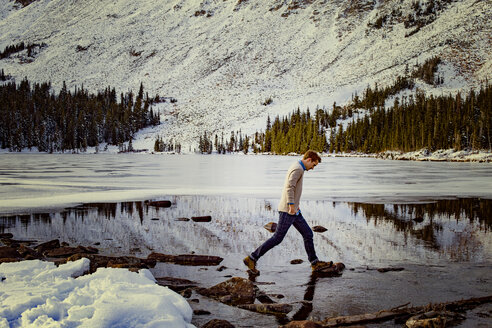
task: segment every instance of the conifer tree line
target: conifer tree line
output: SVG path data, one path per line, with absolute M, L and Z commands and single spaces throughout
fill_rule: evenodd
M 474 89 L 464 95 L 458 93 L 454 96 L 426 96 L 421 91 L 407 97 L 403 97 L 401 101 L 396 99 L 393 106 L 389 109 L 379 106 L 372 110 L 371 114 L 350 122 L 345 130 L 339 125 L 338 130 L 332 132 L 330 151 L 341 152 L 357 151 L 367 153 L 381 152 L 388 150 L 413 151 L 426 148 L 432 151 L 439 149 L 452 149 L 458 150 L 467 149 L 492 149 L 492 87 L 487 82 L 477 93 Z
M 12 151 L 20 151 L 25 148 L 37 147 L 39 151 L 47 152 L 62 151 L 84 151 L 89 147 L 97 147 L 102 143 L 118 145 L 123 149 L 122 144 L 127 141 L 131 141 L 135 133 L 142 128 L 160 124 L 160 113 L 155 113 L 151 107 L 152 99 L 145 92 L 142 83 L 136 96 L 131 90 L 125 94 L 121 93 L 119 99 L 114 88 L 108 87 L 103 91 L 96 94 L 89 93 L 85 88 L 75 88 L 74 92 L 68 90 L 65 83 L 58 94 L 52 91 L 50 83 L 35 83 L 31 86 L 29 80 L 25 79 L 18 84 L 11 82 L 0 85 L 0 147 Z M 132 148 L 130 143 L 128 151 Z
M 241 130 L 237 131 L 231 131 L 229 138 L 224 139 L 224 133 L 222 132 L 220 137 L 216 133 L 212 138 L 212 134 L 205 132 L 199 138 L 199 145 L 198 152 L 204 154 L 211 154 L 214 150 L 219 154 L 224 154 L 228 153 L 239 152 L 248 153 L 250 149 L 250 145 L 252 147 L 254 152 L 259 152 L 255 143 L 256 142 L 252 142 L 250 137 L 243 134 Z

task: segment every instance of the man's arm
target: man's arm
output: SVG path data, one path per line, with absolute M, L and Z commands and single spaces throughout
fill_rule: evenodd
M 295 190 L 298 182 L 303 172 L 299 170 L 293 170 L 289 175 L 286 188 L 289 211 L 290 216 L 295 214 L 297 210 L 295 207 Z

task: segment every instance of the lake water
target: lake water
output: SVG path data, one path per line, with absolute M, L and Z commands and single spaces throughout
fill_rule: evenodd
M 282 244 L 268 252 L 258 263 L 260 289 L 269 294 L 283 294 L 285 298 L 277 301 L 293 304 L 295 308 L 286 319 L 321 319 L 331 316 L 373 312 L 409 303 L 413 306 L 492 295 L 492 165 L 484 163 L 402 162 L 360 158 L 325 158 L 313 171 L 306 172 L 301 209 L 309 224 L 325 226 L 329 231 L 315 234 L 314 240 L 318 255 L 322 259 L 344 262 L 348 266 L 341 278 L 320 278 L 311 276 L 301 238 L 295 229 L 291 229 Z M 221 256 L 226 269 L 220 272 L 214 267 L 192 267 L 161 263 L 151 270 L 156 277 L 170 276 L 195 280 L 205 288 L 226 280 L 228 276 L 247 276 L 241 259 L 272 235 L 262 226 L 277 219 L 276 207 L 287 168 L 297 158 L 276 156 L 222 156 L 117 154 L 80 155 L 2 154 L 0 158 L 0 232 L 12 232 L 16 239 L 49 240 L 57 238 L 73 245 L 97 245 L 103 254 L 147 256 L 152 251 L 170 254 L 194 253 Z M 211 316 L 194 316 L 193 323 L 199 327 L 212 318 L 228 319 L 238 327 L 271 327 L 286 320 L 234 308 L 194 295 L 200 302 L 191 306 L 212 311 Z M 469 312 L 463 326 L 491 323 L 491 306 L 483 306 Z M 145 199 L 169 199 L 173 205 L 165 209 L 148 206 Z M 203 223 L 176 220 L 210 214 L 213 222 Z M 403 267 L 404 271 L 381 273 L 373 269 L 383 267 Z M 304 263 L 296 265 L 289 264 L 292 259 L 303 259 Z

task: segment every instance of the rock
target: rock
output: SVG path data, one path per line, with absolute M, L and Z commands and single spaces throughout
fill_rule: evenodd
M 201 327 L 204 328 L 234 328 L 236 327 L 226 320 L 213 319 Z
M 125 256 L 121 257 L 112 257 L 93 254 L 87 254 L 77 253 L 67 258 L 67 261 L 74 261 L 78 260 L 82 258 L 88 258 L 90 261 L 90 273 L 94 273 L 99 267 L 128 268 L 133 270 L 152 267 L 155 266 L 155 261 L 147 259 L 142 259 L 134 257 Z
M 412 220 L 418 223 L 422 223 L 424 220 L 424 218 L 420 216 L 416 217 Z
M 263 227 L 267 230 L 273 233 L 275 232 L 277 227 L 277 223 L 273 222 L 270 222 L 268 223 Z
M 18 251 L 22 257 L 26 260 L 39 259 L 43 256 L 36 251 L 35 250 L 24 245 L 20 245 L 18 249 Z
M 0 258 L 0 265 L 1 263 L 5 263 L 18 262 L 22 260 L 18 258 Z
M 212 219 L 211 216 L 198 216 L 196 217 L 191 217 L 191 220 L 195 222 L 211 222 Z
M 6 246 L 2 246 L 1 248 L 0 246 L 0 258 L 14 258 L 18 259 L 22 258 L 22 255 L 14 248 Z
M 64 257 L 66 258 L 79 253 L 85 253 L 84 249 L 80 247 L 70 247 L 64 246 L 66 247 L 61 247 L 50 250 L 44 251 L 44 255 L 48 257 L 55 257 L 59 258 Z
M 153 252 L 146 258 L 155 260 L 159 262 L 174 262 L 175 257 L 174 255 L 170 255 L 159 253 Z
M 326 227 L 320 226 L 315 226 L 311 229 L 315 232 L 322 233 L 328 230 L 329 229 L 324 228 Z
M 178 218 L 174 220 L 177 221 L 181 221 L 186 222 L 191 220 L 189 218 L 181 217 L 183 218 Z
M 238 307 L 244 309 L 260 313 L 277 315 L 278 314 L 286 314 L 293 310 L 293 306 L 289 304 L 244 304 L 242 305 L 238 305 Z
M 272 300 L 269 296 L 262 292 L 259 292 L 256 298 L 257 298 L 258 302 L 259 301 L 263 304 L 272 304 L 276 303 L 276 302 Z
M 41 244 L 35 247 L 35 250 L 41 254 L 43 254 L 45 251 L 54 249 L 60 247 L 60 243 L 58 239 L 55 239 Z
M 212 313 L 210 312 L 205 310 L 197 309 L 198 310 L 194 310 L 193 313 L 195 315 L 209 315 Z
M 172 290 L 176 292 L 178 292 L 186 289 L 193 288 L 197 287 L 197 283 L 193 281 L 185 279 L 170 277 L 159 277 L 161 278 L 156 278 L 156 283 L 159 285 L 168 287 Z
M 152 259 L 161 262 L 167 262 L 184 265 L 195 265 L 199 266 L 206 265 L 214 266 L 219 264 L 222 262 L 223 258 L 217 256 L 199 255 L 191 254 L 173 255 L 169 255 L 160 253 L 152 252 L 148 257 L 148 259 Z
M 293 259 L 295 260 L 291 260 L 290 263 L 294 265 L 298 264 L 302 264 L 303 262 L 303 260 L 301 259 Z
M 258 289 L 253 283 L 247 279 L 238 277 L 234 277 L 226 281 L 218 284 L 210 288 L 202 288 L 197 290 L 201 295 L 217 299 L 225 303 L 234 305 L 243 304 L 250 304 L 254 303 Z
M 396 267 L 394 268 L 389 267 L 385 268 L 378 268 L 377 271 L 383 273 L 391 271 L 402 271 L 405 269 L 402 267 Z
M 306 320 L 302 320 L 304 321 L 292 321 L 290 322 L 286 325 L 282 326 L 282 328 L 319 328 L 324 327 L 320 324 L 312 321 Z
M 182 291 L 178 293 L 185 298 L 190 298 L 192 295 L 192 289 L 190 288 L 189 288 L 182 290 Z
M 223 260 L 223 258 L 217 256 L 197 255 L 188 255 L 184 254 L 186 255 L 180 255 L 176 256 L 175 261 L 176 264 L 200 265 L 216 265 L 220 264 Z
M 13 238 L 13 234 L 11 233 L 0 233 L 0 239 L 11 239 Z
M 166 200 L 163 200 L 159 201 L 151 201 L 147 203 L 150 206 L 156 207 L 165 208 L 171 207 L 172 204 L 171 201 Z
M 22 245 L 29 245 L 33 244 L 33 241 L 29 240 L 24 240 L 6 239 L 2 239 L 2 243 L 6 246 L 12 247 L 13 248 L 17 248 L 21 246 Z

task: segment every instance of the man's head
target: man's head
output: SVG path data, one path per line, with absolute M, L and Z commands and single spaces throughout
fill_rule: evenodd
M 308 171 L 312 169 L 316 166 L 321 162 L 321 158 L 318 154 L 318 153 L 312 150 L 308 150 L 304 155 L 303 157 L 303 161 L 304 165 Z

